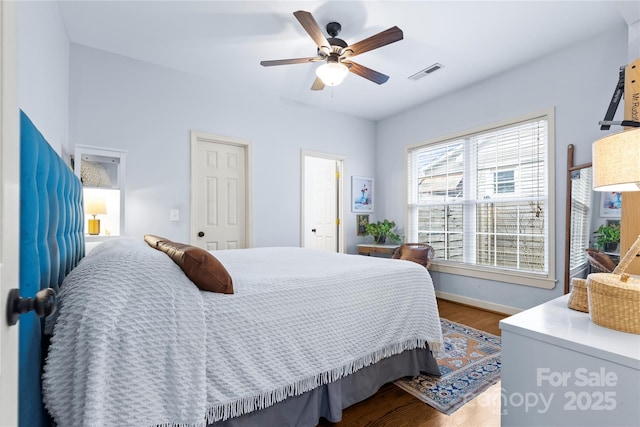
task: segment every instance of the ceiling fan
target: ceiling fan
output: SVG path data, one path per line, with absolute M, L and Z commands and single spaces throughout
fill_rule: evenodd
M 353 44 L 349 45 L 337 36 L 341 30 L 341 25 L 336 22 L 329 22 L 326 27 L 327 33 L 331 36 L 328 40 L 323 34 L 319 26 L 311 13 L 304 11 L 295 11 L 294 15 L 306 31 L 317 45 L 317 56 L 313 57 L 276 60 L 260 61 L 261 66 L 271 66 L 317 62 L 326 62 L 316 70 L 317 77 L 311 87 L 312 90 L 323 90 L 325 85 L 334 86 L 340 84 L 349 71 L 378 84 L 382 84 L 389 80 L 388 76 L 354 62 L 349 59 L 355 56 L 403 39 L 403 32 L 396 26 Z

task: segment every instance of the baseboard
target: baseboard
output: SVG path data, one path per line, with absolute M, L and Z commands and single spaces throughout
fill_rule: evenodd
M 459 303 L 478 308 L 502 314 L 511 315 L 524 311 L 522 309 L 508 306 L 462 296 L 440 291 L 436 291 L 436 297 L 441 299 Z

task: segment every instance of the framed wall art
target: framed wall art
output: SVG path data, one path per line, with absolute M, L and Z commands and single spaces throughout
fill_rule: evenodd
M 609 218 L 620 218 L 621 214 L 622 201 L 621 200 L 621 192 L 601 192 L 600 211 L 600 217 Z
M 361 212 L 374 212 L 374 180 L 371 178 L 352 176 L 352 186 L 351 191 L 352 203 L 352 212 L 356 213 Z
M 621 221 L 619 219 L 616 219 L 612 220 L 606 220 L 606 226 L 615 226 L 620 227 L 620 225 Z
M 357 234 L 358 236 L 362 236 L 366 235 L 366 228 L 369 223 L 369 215 L 367 214 L 358 214 L 357 216 L 356 214 L 357 224 Z

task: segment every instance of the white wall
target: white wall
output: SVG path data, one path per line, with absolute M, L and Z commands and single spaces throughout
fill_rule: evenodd
M 56 151 L 68 162 L 70 150 L 69 141 L 69 55 L 70 46 L 68 37 L 62 21 L 57 2 L 32 2 L 20 1 L 17 6 L 18 105 L 30 118 Z
M 599 130 L 598 121 L 603 119 L 618 79 L 619 67 L 627 63 L 627 30 L 625 25 L 617 30 L 610 32 L 512 70 L 379 122 L 377 134 L 377 184 L 378 198 L 377 207 L 387 217 L 394 219 L 403 229 L 405 221 L 405 194 L 398 188 L 405 188 L 404 150 L 406 146 L 464 130 L 552 107 L 556 111 L 555 158 L 556 190 L 555 195 L 555 221 L 556 257 L 550 261 L 555 262 L 558 281 L 554 289 L 546 290 L 447 274 L 433 273 L 437 290 L 470 298 L 518 308 L 528 308 L 563 294 L 566 155 L 568 144 L 575 144 L 575 164 L 591 162 L 591 143 L 607 133 Z M 419 84 L 430 84 L 426 77 Z
M 189 241 L 190 129 L 251 140 L 253 149 L 253 188 L 254 246 L 300 246 L 300 153 L 303 149 L 345 156 L 345 176 L 358 175 L 373 176 L 375 169 L 375 125 L 370 121 L 322 111 L 279 99 L 268 98 L 259 93 L 243 91 L 242 85 L 198 77 L 82 46 L 71 44 L 70 107 L 71 124 L 70 135 L 72 143 L 127 150 L 125 234 L 131 236 L 153 233 L 184 242 Z M 347 251 L 355 252 L 355 215 L 346 211 Z M 180 222 L 169 222 L 169 209 L 180 209 Z M 345 194 L 349 193 L 349 179 L 345 179 Z

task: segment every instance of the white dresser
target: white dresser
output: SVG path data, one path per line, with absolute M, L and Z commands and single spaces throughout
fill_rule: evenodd
M 590 321 L 589 314 L 567 308 L 568 294 L 500 321 L 502 336 L 502 407 L 501 426 L 512 426 L 640 426 L 640 335 L 625 333 L 599 326 Z

